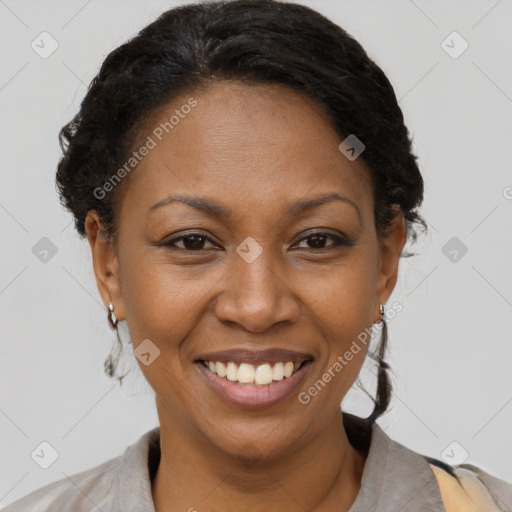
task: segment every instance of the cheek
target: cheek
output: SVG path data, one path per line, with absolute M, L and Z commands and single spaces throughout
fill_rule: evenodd
M 351 386 L 358 374 L 365 359 L 370 341 L 375 312 L 374 308 L 375 290 L 375 262 L 368 258 L 368 253 L 363 250 L 358 254 L 339 265 L 329 268 L 329 275 L 321 279 L 317 275 L 314 299 L 312 309 L 317 326 L 325 345 L 318 378 L 335 382 L 339 395 L 343 395 Z
M 125 259 L 120 270 L 123 287 L 123 300 L 125 305 L 126 315 L 134 350 L 147 338 L 161 351 L 151 364 L 145 365 L 141 361 L 137 362 L 147 382 L 172 410 L 174 414 L 186 417 L 184 406 L 190 399 L 190 384 L 186 376 L 187 366 L 192 364 L 191 359 L 187 358 L 189 348 L 187 343 L 182 343 L 198 324 L 198 309 L 201 294 L 205 293 L 205 283 L 198 280 L 188 281 L 180 275 L 180 269 L 167 264 L 156 263 L 147 254 L 144 256 L 133 253 Z
M 160 256 L 157 258 L 142 251 L 138 254 L 134 251 L 125 258 L 120 267 L 120 276 L 123 284 L 122 291 L 124 306 L 134 348 L 144 339 L 150 339 L 159 347 L 163 355 L 170 355 L 168 363 L 176 367 L 179 363 L 179 359 L 176 355 L 178 349 L 182 350 L 179 356 L 187 358 L 188 343 L 181 344 L 182 340 L 191 334 L 194 329 L 200 330 L 200 321 L 207 313 L 208 301 L 207 292 L 220 281 L 226 269 L 204 266 L 198 267 L 172 265 Z
M 342 338 L 357 336 L 359 332 L 372 323 L 375 314 L 374 307 L 376 288 L 375 273 L 376 263 L 368 257 L 367 249 L 360 248 L 360 250 L 354 251 L 349 258 L 336 265 L 331 265 L 322 272 L 307 273 L 304 290 L 310 290 L 311 301 L 312 307 L 320 321 L 326 328 L 326 339 L 335 338 L 337 333 L 342 334 Z

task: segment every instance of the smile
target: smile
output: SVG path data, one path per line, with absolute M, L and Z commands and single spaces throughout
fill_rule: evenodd
M 232 361 L 222 362 L 201 360 L 197 362 L 197 367 L 210 387 L 226 401 L 241 408 L 258 408 L 269 407 L 285 400 L 299 387 L 312 363 L 311 358 L 304 361 L 265 363 L 257 365 L 242 362 L 238 364 Z
M 232 361 L 226 363 L 222 362 L 203 361 L 203 364 L 208 367 L 211 372 L 230 381 L 245 385 L 257 385 L 259 386 L 271 384 L 292 376 L 305 362 L 295 362 L 291 361 L 285 362 L 278 362 L 272 365 L 268 363 L 257 365 L 246 363 L 238 364 Z

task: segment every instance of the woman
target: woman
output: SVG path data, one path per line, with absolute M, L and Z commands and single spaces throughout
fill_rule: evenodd
M 7 507 L 6 511 L 178 511 L 281 510 L 348 511 L 509 511 L 512 505 L 512 485 L 468 464 L 456 468 L 414 452 L 389 438 L 375 421 L 388 407 L 391 392 L 385 360 L 387 302 L 397 282 L 399 260 L 407 240 L 416 238 L 414 224 L 427 228 L 416 210 L 423 200 L 423 182 L 392 86 L 381 70 L 345 31 L 308 7 L 265 0 L 188 5 L 168 11 L 107 57 L 74 119 L 60 132 L 64 155 L 58 166 L 57 181 L 63 204 L 73 213 L 78 234 L 89 240 L 97 283 L 113 329 L 125 319 L 140 369 L 155 392 L 160 426 L 141 437 L 121 457 L 43 488 Z M 374 410 L 367 419 L 343 413 L 339 405 L 358 375 L 366 356 L 378 359 L 378 383 Z M 376 356 L 368 350 L 370 337 L 377 332 L 381 338 Z M 116 359 L 106 360 L 107 374 L 115 376 Z

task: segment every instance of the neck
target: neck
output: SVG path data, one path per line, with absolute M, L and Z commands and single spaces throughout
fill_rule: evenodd
M 259 509 L 268 512 L 304 510 L 323 512 L 338 510 L 348 510 L 354 501 L 359 490 L 366 456 L 354 449 L 347 439 L 340 410 L 321 433 L 280 455 L 273 458 L 260 458 L 247 447 L 244 458 L 227 453 L 214 446 L 189 428 L 184 428 L 175 419 L 165 416 L 165 422 L 160 414 L 160 433 L 161 459 L 152 487 L 153 500 L 156 512 L 176 510 L 199 510 L 203 512 L 254 511 L 257 503 Z

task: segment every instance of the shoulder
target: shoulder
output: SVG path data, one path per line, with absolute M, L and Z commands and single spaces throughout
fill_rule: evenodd
M 455 466 L 449 466 L 440 461 L 426 457 L 430 467 L 434 474 L 438 484 L 443 502 L 447 512 L 463 510 L 469 512 L 512 512 L 512 483 L 507 482 L 492 475 L 481 468 L 470 464 L 463 464 Z
M 112 498 L 111 489 L 115 472 L 120 463 L 121 455 L 90 469 L 70 476 L 49 484 L 25 496 L 2 509 L 2 512 L 56 512 L 75 512 L 81 510 L 98 509 L 106 512 L 110 509 L 109 502 Z
M 423 510 L 439 512 L 512 512 L 512 484 L 496 477 L 479 467 L 468 464 L 452 466 L 414 450 L 388 436 L 389 435 L 375 422 L 372 427 L 370 444 L 359 493 L 350 512 L 366 512 L 371 509 L 381 512 L 395 512 L 398 504 L 404 512 Z M 348 434 L 352 443 L 352 431 L 349 427 Z M 363 447 L 368 441 L 362 442 L 358 446 Z
M 1 512 L 75 512 L 89 510 L 101 510 L 101 512 L 139 512 L 152 510 L 151 475 L 155 472 L 159 461 L 160 451 L 159 438 L 161 430 L 157 427 L 145 433 L 137 440 L 126 448 L 123 454 L 85 471 L 69 476 L 47 485 L 27 495 L 4 508 Z

